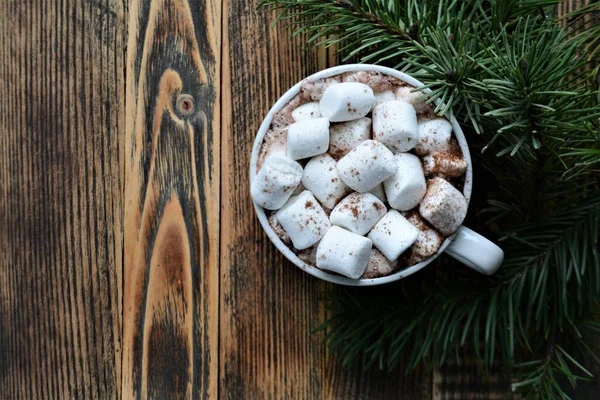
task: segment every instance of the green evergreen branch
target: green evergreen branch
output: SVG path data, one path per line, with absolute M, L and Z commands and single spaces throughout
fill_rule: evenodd
M 584 149 L 591 138 L 590 133 L 598 124 L 600 109 L 595 91 L 580 86 L 585 60 L 577 56 L 578 43 L 565 42 L 565 35 L 558 27 L 556 20 L 548 20 L 546 9 L 558 1 L 540 0 L 522 1 L 510 0 L 491 2 L 491 6 L 482 1 L 462 2 L 447 0 L 438 1 L 336 0 L 264 0 L 260 6 L 283 11 L 279 18 L 290 20 L 296 27 L 294 34 L 304 33 L 310 40 L 328 46 L 336 45 L 345 60 L 359 56 L 362 62 L 383 63 L 403 70 L 423 81 L 430 90 L 429 98 L 438 114 L 453 112 L 461 122 L 486 135 L 488 140 L 495 141 L 500 134 L 515 139 L 506 147 L 498 151 L 497 155 L 514 154 L 525 146 L 541 147 L 543 137 L 556 141 L 545 143 L 557 157 L 561 157 L 566 170 L 580 172 L 595 161 L 592 155 L 588 163 L 573 165 L 565 154 L 572 155 L 573 148 Z M 564 139 L 569 132 L 569 140 Z
M 579 363 L 563 348 L 555 343 L 554 339 L 551 338 L 548 345 L 546 356 L 542 359 L 535 360 L 519 364 L 515 368 L 517 372 L 515 375 L 519 377 L 519 382 L 514 383 L 510 386 L 514 392 L 522 392 L 524 399 L 550 399 L 554 398 L 563 399 L 569 399 L 569 396 L 557 382 L 560 377 L 566 378 L 574 388 L 577 382 L 590 379 L 593 375 Z M 573 372 L 574 369 L 580 373 Z
M 441 364 L 458 349 L 469 343 L 477 348 L 482 338 L 486 346 L 483 362 L 489 367 L 493 364 L 498 345 L 506 360 L 513 360 L 517 343 L 525 347 L 532 330 L 545 334 L 549 329 L 567 333 L 569 315 L 582 316 L 590 306 L 600 300 L 600 272 L 598 268 L 597 241 L 588 243 L 581 253 L 576 251 L 579 241 L 591 232 L 598 231 L 600 216 L 600 196 L 571 211 L 547 220 L 543 223 L 547 229 L 541 234 L 536 224 L 528 224 L 511 232 L 507 239 L 510 243 L 506 246 L 507 260 L 494 279 L 478 280 L 477 289 L 464 290 L 459 281 L 441 281 L 435 295 L 424 298 L 420 306 L 406 303 L 412 296 L 398 297 L 395 302 L 383 297 L 376 300 L 389 304 L 387 308 L 375 311 L 367 305 L 362 297 L 344 296 L 332 307 L 333 317 L 319 329 L 329 329 L 326 340 L 331 351 L 340 355 L 344 364 L 349 364 L 362 357 L 364 367 L 376 363 L 382 368 L 391 369 L 398 365 L 402 355 L 410 353 L 408 366 L 413 368 L 425 362 L 432 366 Z M 561 286 L 555 299 L 548 298 L 549 286 L 560 278 Z M 579 292 L 586 293 L 586 297 L 579 296 Z M 549 316 L 556 311 L 563 314 Z
M 423 81 L 437 113 L 452 112 L 464 128 L 473 149 L 480 148 L 483 152 L 473 154 L 475 164 L 484 168 L 490 176 L 488 205 L 472 204 L 501 237 L 506 256 L 504 264 L 494 277 L 482 277 L 460 268 L 425 289 L 418 275 L 381 289 L 353 291 L 345 290 L 331 301 L 332 317 L 318 329 L 324 330 L 327 346 L 346 364 L 361 361 L 364 367 L 396 368 L 403 359 L 409 370 L 424 364 L 432 368 L 450 357 L 460 358 L 461 350 L 471 349 L 487 370 L 499 359 L 516 380 L 514 388 L 529 398 L 568 398 L 559 382 L 561 377 L 573 384 L 590 376 L 573 351 L 596 351 L 590 338 L 600 336 L 600 322 L 596 321 L 600 292 L 600 264 L 598 252 L 600 205 L 598 174 L 600 159 L 600 75 L 588 65 L 596 56 L 597 26 L 574 32 L 563 30 L 552 9 L 557 0 L 438 1 L 428 0 L 264 0 L 261 6 L 282 11 L 278 19 L 289 20 L 296 34 L 306 35 L 311 43 L 334 46 L 343 58 L 388 65 L 404 71 Z M 589 7 L 580 14 L 597 12 L 598 8 Z

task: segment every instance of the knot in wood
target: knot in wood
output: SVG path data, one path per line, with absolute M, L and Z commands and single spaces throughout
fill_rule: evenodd
M 195 109 L 195 101 L 192 95 L 186 94 L 181 94 L 178 98 L 176 103 L 176 107 L 178 111 L 181 115 L 185 117 L 190 116 L 194 113 Z

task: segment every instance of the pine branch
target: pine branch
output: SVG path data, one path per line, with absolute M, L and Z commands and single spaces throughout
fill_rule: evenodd
M 504 28 L 486 51 L 485 57 L 479 62 L 485 71 L 485 78 L 471 84 L 481 91 L 482 108 L 489 110 L 483 114 L 486 126 L 495 127 L 496 136 L 507 133 L 515 133 L 520 139 L 515 143 L 501 150 L 498 155 L 508 154 L 513 155 L 525 144 L 530 142 L 534 149 L 539 149 L 543 143 L 548 146 L 563 146 L 565 142 L 565 131 L 589 134 L 589 126 L 600 118 L 600 107 L 595 107 L 593 92 L 581 91 L 578 83 L 571 79 L 571 74 L 581 69 L 585 64 L 576 55 L 577 46 L 564 44 L 566 36 L 562 31 L 554 28 L 555 22 L 540 22 L 524 17 L 513 26 L 510 33 Z M 570 121 L 577 120 L 576 124 Z
M 499 347 L 505 360 L 513 360 L 517 343 L 524 348 L 532 331 L 543 333 L 552 330 L 565 331 L 570 325 L 570 316 L 579 316 L 600 300 L 600 272 L 598 268 L 597 234 L 600 222 L 600 195 L 569 212 L 544 221 L 541 232 L 537 224 L 528 224 L 511 232 L 504 247 L 507 255 L 505 265 L 493 279 L 476 277 L 477 284 L 466 282 L 464 288 L 458 281 L 442 281 L 434 295 L 421 299 L 411 296 L 397 297 L 398 287 L 392 288 L 396 301 L 378 296 L 377 303 L 389 304 L 389 308 L 382 309 L 365 306 L 363 297 L 341 297 L 333 308 L 334 316 L 321 327 L 330 329 L 326 338 L 330 351 L 339 354 L 346 365 L 361 357 L 365 366 L 377 363 L 380 368 L 392 369 L 397 366 L 402 355 L 409 353 L 409 368 L 429 361 L 431 366 L 441 364 L 458 349 L 468 343 L 477 349 L 482 338 L 487 346 L 482 360 L 488 367 L 492 365 Z M 580 249 L 580 241 L 594 237 L 594 231 L 597 238 Z M 411 298 L 422 305 L 406 303 Z M 554 281 L 561 284 L 558 288 L 551 287 Z M 556 290 L 557 294 L 551 298 L 547 295 Z
M 561 378 L 565 378 L 574 388 L 579 381 L 588 381 L 593 375 L 562 347 L 556 344 L 556 338 L 551 335 L 546 351 L 545 358 L 534 360 L 519 364 L 514 367 L 516 371 L 515 376 L 519 378 L 518 382 L 514 383 L 511 387 L 513 391 L 522 393 L 524 399 L 571 399 L 557 382 Z
M 460 122 L 472 127 L 493 143 L 502 135 L 512 140 L 496 153 L 500 156 L 512 154 L 529 145 L 536 149 L 546 145 L 562 162 L 565 170 L 581 173 L 594 163 L 593 154 L 587 162 L 574 161 L 573 151 L 584 151 L 598 145 L 596 134 L 600 112 L 597 90 L 581 87 L 582 72 L 586 60 L 577 56 L 578 45 L 564 40 L 565 36 L 555 19 L 549 19 L 547 9 L 557 1 L 541 0 L 519 1 L 513 0 L 460 2 L 449 0 L 392 2 L 384 0 L 264 0 L 260 6 L 281 11 L 280 18 L 290 20 L 296 27 L 294 34 L 304 33 L 313 42 L 328 46 L 335 45 L 345 59 L 360 57 L 362 62 L 382 63 L 405 71 L 424 82 L 431 91 L 428 96 L 438 114 L 453 112 Z
M 281 11 L 279 19 L 287 20 L 295 27 L 294 34 L 306 34 L 310 42 L 335 47 L 345 59 L 358 57 L 364 62 L 380 63 L 401 69 L 423 81 L 437 113 L 452 112 L 463 126 L 472 148 L 483 148 L 482 154 L 474 154 L 475 163 L 486 169 L 491 177 L 489 207 L 479 206 L 480 215 L 503 237 L 504 265 L 492 279 L 457 268 L 450 277 L 424 289 L 418 276 L 375 290 L 345 291 L 331 301 L 333 316 L 321 326 L 329 349 L 340 356 L 344 364 L 361 361 L 364 367 L 394 368 L 406 357 L 408 370 L 424 364 L 432 368 L 450 357 L 459 357 L 461 349 L 471 348 L 487 370 L 499 359 L 519 380 L 514 386 L 528 398 L 568 398 L 558 382 L 561 376 L 574 384 L 589 375 L 573 354 L 570 344 L 582 351 L 591 351 L 590 335 L 600 335 L 600 324 L 593 319 L 600 301 L 600 264 L 598 252 L 598 233 L 600 229 L 600 196 L 598 174 L 600 159 L 600 74 L 587 68 L 596 39 L 594 27 L 570 37 L 560 26 L 552 7 L 557 0 L 438 1 L 428 0 L 264 0 L 260 6 Z

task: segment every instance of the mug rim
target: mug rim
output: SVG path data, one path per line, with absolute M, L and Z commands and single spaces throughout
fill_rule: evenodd
M 253 200 L 255 212 L 263 229 L 276 248 L 290 261 L 305 272 L 320 279 L 337 284 L 349 286 L 374 286 L 389 283 L 402 279 L 419 271 L 436 259 L 448 246 L 456 236 L 456 232 L 448 236 L 436 252 L 426 259 L 416 264 L 383 277 L 364 279 L 353 279 L 325 271 L 304 262 L 286 245 L 280 239 L 270 226 L 264 209 Z M 373 71 L 394 77 L 417 88 L 425 85 L 409 75 L 391 68 L 372 64 L 348 64 L 328 68 L 315 73 L 298 82 L 283 94 L 275 103 L 262 121 L 254 141 L 250 163 L 250 183 L 255 178 L 258 158 L 264 137 L 271 125 L 274 115 L 292 100 L 300 91 L 301 87 L 304 83 L 332 77 L 348 72 Z M 443 116 L 452 123 L 454 135 L 460 147 L 467 165 L 467 169 L 462 192 L 469 204 L 472 191 L 472 164 L 468 144 L 459 124 L 449 111 Z M 426 93 L 432 92 L 427 88 L 422 91 Z M 438 99 L 434 104 L 440 104 Z

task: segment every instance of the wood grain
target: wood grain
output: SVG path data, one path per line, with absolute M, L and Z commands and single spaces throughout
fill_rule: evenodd
M 328 317 L 322 300 L 334 287 L 309 276 L 284 260 L 262 231 L 251 207 L 247 169 L 253 138 L 264 115 L 279 96 L 305 75 L 337 63 L 334 52 L 305 45 L 305 37 L 291 38 L 281 25 L 271 28 L 275 15 L 257 10 L 254 0 L 7 0 L 0 2 L 0 222 L 0 399 L 113 399 L 128 398 L 287 399 L 475 399 L 507 398 L 507 382 L 498 374 L 486 378 L 469 358 L 461 365 L 449 363 L 432 374 L 423 370 L 411 375 L 345 368 L 326 354 L 321 335 L 310 332 Z M 598 385 L 590 385 L 573 394 L 574 398 L 598 398 Z M 194 111 L 176 106 L 181 94 L 191 95 Z M 563 13 L 590 1 L 564 1 Z
M 123 398 L 215 398 L 217 390 L 218 301 L 219 171 L 219 111 L 220 7 L 218 2 L 201 2 L 181 0 L 131 0 L 130 9 L 127 67 L 125 147 L 126 168 L 124 258 Z M 179 108 L 178 97 L 186 94 L 190 99 L 186 109 Z
M 259 126 L 271 105 L 291 86 L 306 76 L 328 66 L 327 62 L 333 58 L 323 50 L 305 46 L 305 37 L 290 38 L 282 23 L 274 28 L 270 27 L 275 15 L 256 10 L 253 1 L 229 0 L 224 3 L 224 15 L 228 15 L 223 29 L 222 154 L 222 173 L 220 335 L 220 399 L 371 399 L 393 398 L 402 399 L 422 399 L 431 397 L 430 374 L 416 374 L 407 378 L 400 372 L 390 375 L 374 371 L 366 373 L 356 369 L 347 369 L 328 357 L 321 341 L 323 336 L 310 333 L 327 318 L 322 299 L 333 287 L 306 274 L 287 261 L 275 248 L 262 230 L 254 214 L 249 193 L 248 168 L 252 144 Z
M 463 356 L 459 364 L 454 360 L 449 360 L 440 368 L 435 369 L 433 383 L 433 393 L 432 400 L 500 400 L 517 399 L 520 397 L 510 392 L 510 382 L 500 369 L 492 371 L 487 375 L 477 364 L 475 355 L 467 356 Z
M 269 241 L 255 218 L 249 193 L 248 172 L 252 142 L 261 120 L 275 100 L 289 87 L 302 77 L 323 67 L 314 49 L 305 47 L 303 39 L 289 40 L 289 33 L 269 27 L 273 16 L 255 9 L 257 3 L 250 1 L 229 0 L 224 2 L 223 52 L 222 133 L 222 190 L 220 290 L 220 399 L 320 398 L 323 388 L 321 373 L 325 364 L 324 351 L 317 336 L 310 336 L 310 330 L 322 320 L 324 313 L 318 301 L 324 286 L 287 262 Z
M 122 204 L 123 183 L 121 158 L 124 121 L 124 50 L 126 5 L 121 1 L 28 0 L 24 1 L 5 1 L 0 4 L 0 61 L 0 320 L 0 398 L 112 398 L 118 396 L 120 374 L 121 322 Z

